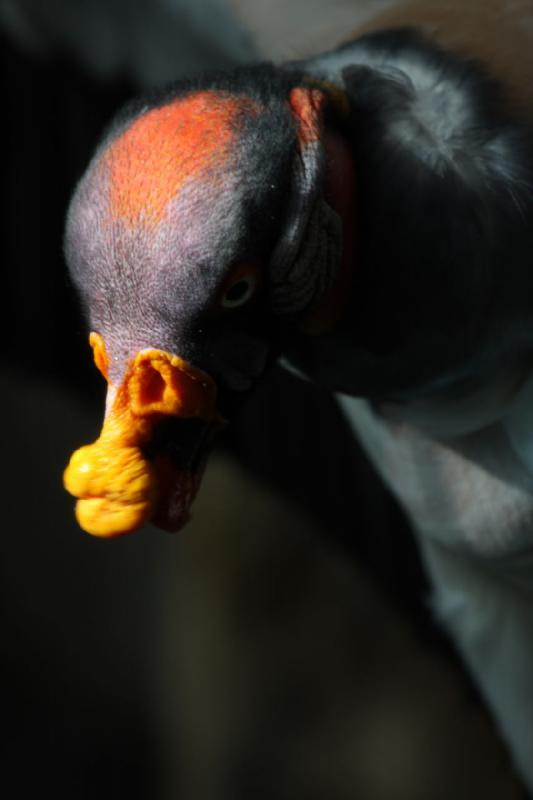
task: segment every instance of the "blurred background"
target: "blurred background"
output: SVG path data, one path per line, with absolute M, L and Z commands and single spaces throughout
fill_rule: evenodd
M 220 443 L 210 465 L 189 526 L 176 537 L 149 529 L 117 541 L 103 542 L 83 534 L 74 522 L 72 501 L 61 488 L 61 473 L 73 449 L 98 435 L 105 387 L 92 365 L 84 323 L 66 273 L 62 253 L 62 233 L 67 202 L 108 119 L 125 100 L 145 88 L 195 70 L 260 59 L 291 59 L 334 46 L 364 19 L 391 3 L 363 0 L 0 0 L 0 53 L 2 89 L 2 292 L 0 384 L 2 536 L 0 630 L 1 781 L 8 796 L 24 798 L 50 791 L 56 800 L 128 800 L 285 800 L 416 800 L 478 797 L 503 799 L 524 797 L 489 718 L 448 641 L 431 620 L 429 590 L 406 522 L 366 462 L 332 399 L 278 369 L 273 370 Z

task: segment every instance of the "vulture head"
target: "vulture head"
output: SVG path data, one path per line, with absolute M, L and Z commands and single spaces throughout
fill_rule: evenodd
M 111 537 L 134 531 L 149 520 L 167 530 L 179 530 L 187 520 L 214 434 L 242 394 L 251 388 L 294 330 L 315 333 L 332 325 L 339 316 L 346 290 L 345 262 L 350 248 L 341 248 L 342 222 L 352 201 L 350 152 L 334 129 L 324 124 L 325 115 L 343 104 L 339 95 L 271 67 L 259 66 L 229 77 L 185 84 L 127 107 L 112 125 L 76 189 L 68 213 L 65 242 L 68 267 L 86 313 L 95 363 L 108 384 L 104 424 L 98 441 L 75 451 L 65 473 L 65 487 L 78 499 L 76 514 L 81 527 L 96 536 Z

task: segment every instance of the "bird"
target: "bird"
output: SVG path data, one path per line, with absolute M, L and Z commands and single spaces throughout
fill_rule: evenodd
M 65 487 L 77 498 L 76 518 L 84 530 L 103 539 L 132 532 L 148 522 L 175 532 L 187 523 L 213 441 L 272 363 L 279 360 L 298 376 L 332 392 L 375 467 L 410 518 L 433 586 L 433 610 L 450 632 L 497 721 L 519 772 L 533 791 L 533 613 L 531 609 L 533 550 L 533 269 L 533 4 L 531 0 L 474 2 L 410 0 L 374 16 L 332 51 L 280 64 L 260 63 L 192 76 L 132 100 L 112 121 L 74 192 L 66 222 L 64 255 L 87 317 L 94 362 L 108 383 L 104 424 L 98 440 L 75 451 L 64 474 Z

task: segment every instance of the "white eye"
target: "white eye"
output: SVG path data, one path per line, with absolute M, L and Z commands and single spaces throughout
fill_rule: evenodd
M 248 274 L 238 278 L 229 286 L 225 290 L 221 298 L 221 304 L 223 308 L 229 309 L 233 309 L 241 306 L 248 302 L 254 294 L 258 282 L 256 274 Z

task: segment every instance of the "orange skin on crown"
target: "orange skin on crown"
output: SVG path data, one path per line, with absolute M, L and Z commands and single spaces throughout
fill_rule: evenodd
M 131 226 L 142 224 L 148 227 L 156 227 L 163 219 L 166 207 L 188 181 L 224 166 L 231 156 L 238 132 L 239 117 L 258 113 L 259 107 L 250 99 L 243 97 L 230 97 L 214 91 L 203 91 L 176 100 L 166 105 L 150 110 L 136 119 L 110 146 L 103 159 L 110 176 L 110 209 L 112 217 L 126 221 Z

